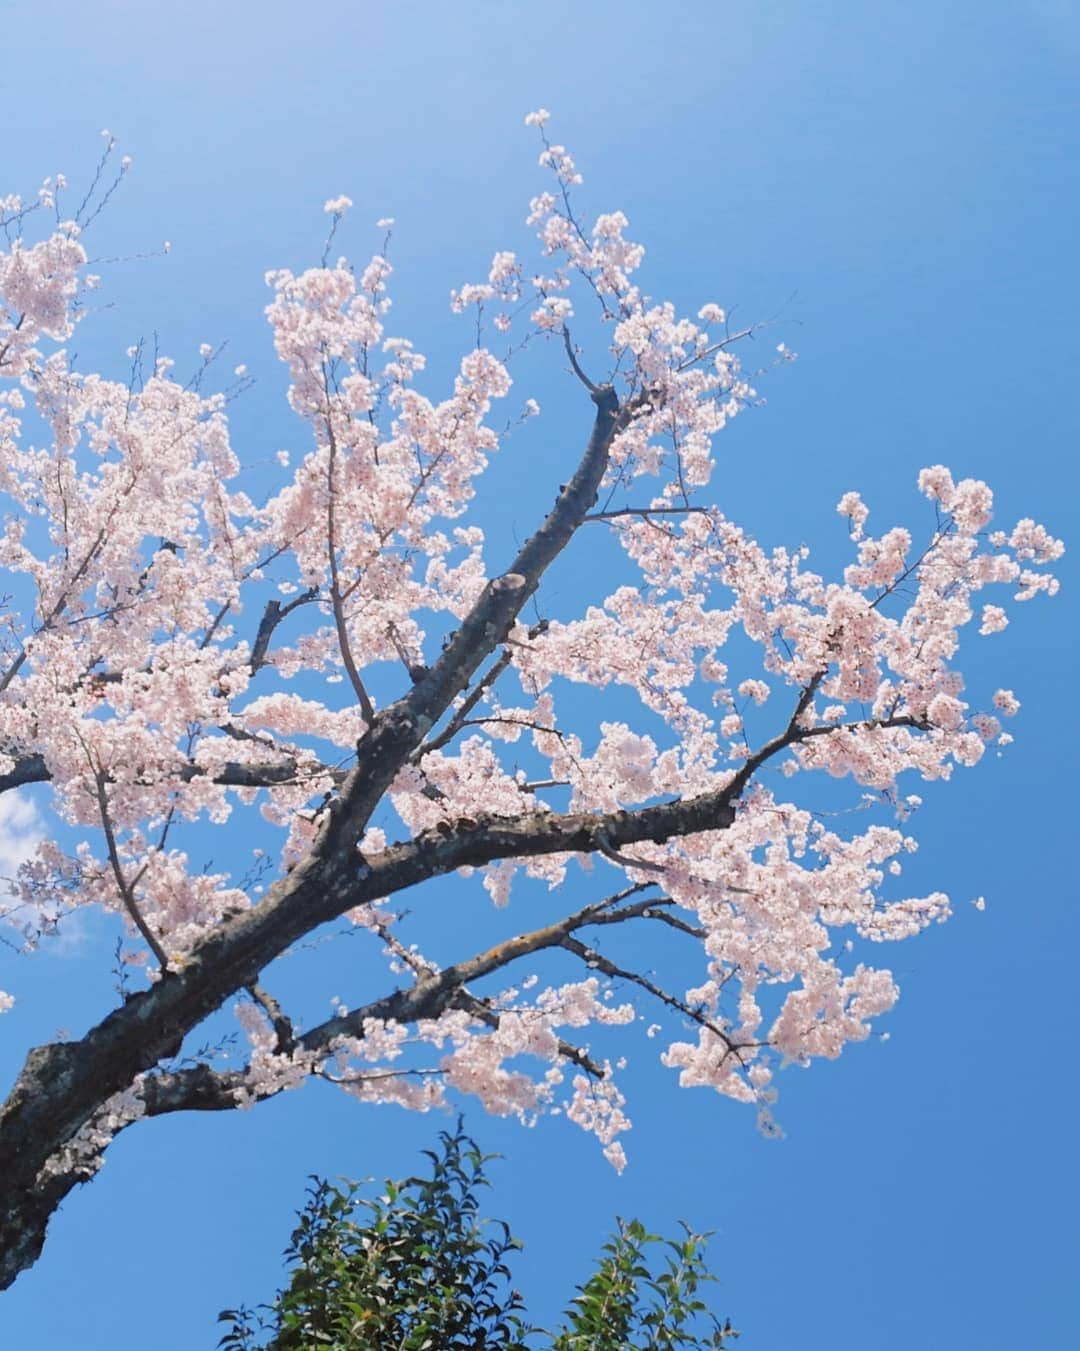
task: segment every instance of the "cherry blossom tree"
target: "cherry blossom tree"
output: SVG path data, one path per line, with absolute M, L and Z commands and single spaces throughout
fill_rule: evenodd
M 839 498 L 852 560 L 832 581 L 810 570 L 808 548 L 764 548 L 709 502 L 717 436 L 756 396 L 738 358 L 741 339 L 714 302 L 689 319 L 638 289 L 643 253 L 619 211 L 582 223 L 573 201 L 579 173 L 533 113 L 551 186 L 531 201 L 537 256 L 497 253 L 485 280 L 451 294 L 468 327 L 458 373 L 441 398 L 422 394 L 424 356 L 390 331 L 386 245 L 366 264 L 271 272 L 268 315 L 306 453 L 259 502 L 239 489 L 226 412 L 236 385 L 208 394 L 204 371 L 182 385 L 162 355 L 121 381 L 82 372 L 65 344 L 90 310 L 85 232 L 109 187 L 67 219 L 63 179 L 48 182 L 35 204 L 0 200 L 8 249 L 0 254 L 0 488 L 9 500 L 0 553 L 8 578 L 0 637 L 0 790 L 48 784 L 49 831 L 12 878 L 3 903 L 9 929 L 29 948 L 86 908 L 114 917 L 130 979 L 85 1035 L 32 1048 L 0 1114 L 0 1277 L 5 1285 L 36 1259 L 59 1201 L 100 1166 L 110 1140 L 137 1121 L 169 1113 L 245 1108 L 319 1077 L 361 1100 L 427 1110 L 465 1093 L 493 1112 L 526 1118 L 559 1111 L 596 1136 L 617 1168 L 628 1123 L 618 1072 L 638 1028 L 683 1086 L 704 1086 L 752 1107 L 770 1131 L 778 1067 L 836 1056 L 898 997 L 890 971 L 869 964 L 867 944 L 906 939 L 951 912 L 946 895 L 905 896 L 898 880 L 918 797 L 907 788 L 975 764 L 1019 705 L 1011 690 L 968 692 L 956 660 L 961 630 L 993 636 L 1007 625 L 1006 603 L 1052 593 L 1060 543 L 1030 519 L 991 531 L 991 489 L 937 465 L 921 472 L 922 523 L 873 533 L 857 492 Z M 581 458 L 513 557 L 489 557 L 472 498 L 503 437 L 492 422 L 525 346 L 567 368 L 567 397 L 582 407 Z M 274 964 L 331 922 L 370 944 L 383 972 L 308 1026 L 273 994 Z M 488 934 L 471 909 L 449 960 L 425 940 L 424 912 L 412 889 L 453 873 L 475 878 L 488 894 Z M 590 549 L 609 536 L 625 580 L 560 617 L 547 603 L 544 579 L 565 550 L 580 550 L 579 593 L 588 590 Z M 801 786 L 814 771 L 849 782 L 860 817 L 824 818 Z M 501 911 L 520 877 L 545 886 L 541 923 L 508 924 Z M 208 865 L 208 824 L 231 843 L 234 872 Z M 246 1051 L 224 1055 L 223 1019 L 237 1025 Z M 327 202 L 333 234 L 350 201 Z M 273 849 L 243 853 L 270 831 Z

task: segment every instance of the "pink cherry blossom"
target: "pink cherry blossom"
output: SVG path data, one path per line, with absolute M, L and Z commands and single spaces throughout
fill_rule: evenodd
M 194 1108 L 248 1106 L 321 1077 L 357 1099 L 424 1111 L 470 1094 L 489 1111 L 524 1121 L 559 1113 L 593 1134 L 617 1169 L 630 1119 L 619 1068 L 635 1046 L 696 1086 L 752 1106 L 765 1133 L 776 1134 L 777 1073 L 862 1042 L 900 993 L 879 952 L 949 918 L 946 894 L 905 895 L 901 860 L 915 850 L 912 780 L 946 781 L 997 742 L 1020 700 L 960 666 L 962 640 L 1006 629 L 1010 602 L 1054 595 L 1061 543 L 1030 518 L 987 535 L 994 504 L 988 485 L 932 465 L 917 476 L 926 503 L 874 503 L 882 533 L 867 534 L 870 509 L 854 489 L 838 499 L 851 531 L 844 567 L 817 572 L 809 547 L 757 540 L 715 505 L 719 437 L 757 398 L 737 356 L 741 339 L 714 301 L 689 316 L 638 288 L 646 257 L 621 210 L 578 215 L 579 169 L 531 113 L 552 188 L 532 198 L 524 235 L 452 291 L 451 308 L 464 317 L 462 356 L 446 377 L 429 374 L 422 350 L 390 328 L 392 268 L 385 254 L 269 273 L 267 316 L 295 421 L 289 450 L 260 447 L 267 491 L 242 490 L 225 392 L 206 392 L 216 349 L 203 349 L 203 376 L 184 383 L 164 356 L 140 380 L 84 372 L 64 346 L 85 316 L 86 256 L 75 225 L 17 239 L 0 256 L 0 562 L 10 578 L 0 622 L 0 788 L 48 783 L 53 824 L 34 845 L 0 910 L 28 949 L 80 910 L 123 933 L 121 963 L 138 986 L 79 1042 L 36 1049 L 0 1118 L 0 1157 L 32 1222 L 100 1164 L 109 1139 L 141 1118 Z M 581 460 L 546 500 L 515 505 L 531 521 L 512 557 L 489 547 L 474 499 L 493 457 L 546 428 L 518 358 L 528 347 L 567 372 L 567 400 L 582 411 Z M 304 1022 L 275 996 L 280 966 L 306 935 L 345 917 L 382 971 Z M 192 1068 L 174 1060 L 187 1034 L 230 1008 L 245 1051 L 228 1063 L 210 1052 Z M 838 780 L 858 814 L 821 817 L 813 772 Z M 687 961 L 664 970 L 659 932 L 685 946 Z M 578 567 L 553 588 L 547 571 L 564 552 Z M 608 535 L 615 581 L 588 551 Z M 334 233 L 349 198 L 327 200 Z

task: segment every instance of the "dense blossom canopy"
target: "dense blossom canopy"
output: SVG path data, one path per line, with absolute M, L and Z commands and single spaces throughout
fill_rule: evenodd
M 840 577 L 818 576 L 806 548 L 764 548 L 709 501 L 718 434 L 755 396 L 735 354 L 740 340 L 715 302 L 686 317 L 638 289 L 643 253 L 618 211 L 581 225 L 571 202 L 579 173 L 533 113 L 553 185 L 530 204 L 539 257 L 497 252 L 485 280 L 452 292 L 471 343 L 442 399 L 423 393 L 425 357 L 390 329 L 386 247 L 369 262 L 270 272 L 267 315 L 309 448 L 260 501 L 238 489 L 224 393 L 176 379 L 170 359 L 136 352 L 127 381 L 81 372 L 65 344 L 87 312 L 86 216 L 64 219 L 62 181 L 45 185 L 36 216 L 13 197 L 0 203 L 10 247 L 0 254 L 0 486 L 8 502 L 0 558 L 9 579 L 0 633 L 0 783 L 9 790 L 48 781 L 57 821 L 13 884 L 7 915 L 29 942 L 91 906 L 120 916 L 136 990 L 81 1043 L 34 1052 L 0 1122 L 20 1149 L 43 1142 L 19 1193 L 48 1207 L 99 1162 L 107 1139 L 141 1114 L 250 1104 L 317 1074 L 362 1099 L 429 1109 L 457 1089 L 500 1114 L 566 1110 L 621 1167 L 626 1119 L 616 1065 L 589 1050 L 602 1025 L 637 1024 L 679 1078 L 754 1105 L 769 1130 L 777 1066 L 837 1055 L 897 999 L 890 971 L 868 963 L 865 943 L 905 939 L 950 913 L 946 895 L 906 896 L 900 878 L 918 780 L 940 780 L 978 761 L 1020 704 L 1010 689 L 968 691 L 956 660 L 961 632 L 997 635 L 1010 605 L 1056 589 L 1047 568 L 1063 547 L 1031 519 L 993 530 L 991 489 L 932 465 L 918 477 L 929 511 L 875 535 L 856 491 L 839 497 L 853 556 Z M 513 562 L 491 556 L 471 511 L 476 482 L 503 439 L 493 420 L 523 346 L 543 340 L 569 370 L 568 394 L 593 405 L 591 435 L 577 470 Z M 303 1030 L 259 982 L 259 973 L 313 927 L 343 916 L 369 931 L 390 965 L 384 990 L 359 989 L 324 1022 Z M 507 905 L 518 872 L 551 888 L 544 923 L 486 947 L 464 932 L 453 965 L 437 965 L 397 893 L 454 870 L 476 875 L 496 908 Z M 575 617 L 545 617 L 544 572 L 591 532 L 610 532 L 623 555 L 624 580 L 609 594 L 586 595 Z M 692 989 L 647 961 L 617 963 L 596 946 L 612 927 L 687 945 L 697 968 Z M 277 855 L 206 867 L 205 822 L 220 826 L 254 812 L 277 832 Z M 250 1050 L 180 1069 L 173 1059 L 185 1035 L 222 1007 L 233 1008 Z M 797 798 L 813 770 L 854 783 L 863 814 L 827 820 Z M 29 1103 L 63 1078 L 71 1105 L 47 1127 Z M 606 691 L 619 716 L 634 700 L 635 720 L 598 717 L 580 687 Z M 50 212 L 56 228 L 32 243 L 32 222 Z M 326 202 L 334 230 L 350 201 Z

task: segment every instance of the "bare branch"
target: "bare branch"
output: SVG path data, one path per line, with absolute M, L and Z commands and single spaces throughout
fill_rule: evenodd
M 246 986 L 248 994 L 264 1011 L 270 1020 L 276 1035 L 276 1049 L 279 1054 L 290 1055 L 295 1047 L 296 1043 L 294 1028 L 291 1020 L 284 1014 L 278 1001 L 259 984 L 251 983 Z
M 110 863 L 121 899 L 131 919 L 150 948 L 163 974 L 168 968 L 168 959 L 160 943 L 142 914 L 135 897 L 133 888 L 126 879 L 121 862 L 109 811 L 106 789 L 106 777 L 99 767 L 93 770 L 102 829 L 105 836 Z
M 669 516 L 693 514 L 709 515 L 711 509 L 690 505 L 676 507 L 656 508 L 625 508 L 592 513 L 584 519 L 588 522 L 596 522 L 628 517 L 650 518 L 656 516 Z
M 467 722 L 472 711 L 483 696 L 497 681 L 513 661 L 513 650 L 507 646 L 492 666 L 471 690 L 441 733 L 423 744 L 412 757 L 415 763 L 424 753 L 439 749 L 448 743 Z M 542 620 L 528 628 L 528 637 L 530 641 L 548 630 L 548 621 Z
M 692 1007 L 663 989 L 647 977 L 616 965 L 593 948 L 568 935 L 562 941 L 561 946 L 578 956 L 591 969 L 598 970 L 612 979 L 622 979 L 637 985 L 658 1000 L 718 1037 L 726 1046 L 725 1057 L 731 1053 L 743 1064 L 741 1051 L 765 1044 L 757 1042 L 739 1043 L 732 1041 L 725 1030 L 702 1014 L 700 1010 Z
M 565 348 L 574 373 L 581 383 L 594 395 L 598 392 L 598 388 L 585 374 L 579 363 L 575 350 L 572 343 L 568 327 L 564 325 L 562 330 Z
M 605 831 L 597 833 L 597 842 L 599 850 L 605 856 L 621 865 L 654 872 L 663 873 L 667 870 L 664 866 L 649 861 L 637 859 L 619 852 L 611 843 Z
M 258 628 L 250 659 L 250 670 L 253 675 L 267 663 L 269 646 L 276 628 L 288 615 L 298 607 L 316 600 L 319 594 L 317 588 L 312 587 L 301 593 L 285 605 L 273 599 L 268 602 Z
M 144 1078 L 141 1094 L 147 1118 L 182 1111 L 210 1111 L 235 1109 L 238 1105 L 237 1095 L 244 1085 L 245 1074 L 243 1070 L 217 1071 L 207 1064 L 200 1065 L 176 1071 L 157 1072 Z
M 374 709 L 353 658 L 345 616 L 338 568 L 335 529 L 335 491 L 334 476 L 337 447 L 330 406 L 328 378 L 324 367 L 324 381 L 327 397 L 326 426 L 328 438 L 327 505 L 327 541 L 329 566 L 331 581 L 330 592 L 333 615 L 341 656 L 365 722 L 370 726 L 374 717 Z

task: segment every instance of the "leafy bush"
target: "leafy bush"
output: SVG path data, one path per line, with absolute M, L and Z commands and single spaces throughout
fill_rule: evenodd
M 218 1347 L 235 1351 L 447 1351 L 615 1351 L 724 1348 L 737 1333 L 710 1311 L 698 1291 L 714 1279 L 705 1266 L 706 1237 L 684 1225 L 681 1239 L 665 1240 L 648 1232 L 639 1221 L 619 1222 L 593 1273 L 571 1301 L 560 1329 L 554 1333 L 526 1322 L 524 1299 L 511 1283 L 508 1259 L 521 1247 L 505 1223 L 480 1217 L 478 1192 L 489 1184 L 484 1165 L 494 1156 L 483 1154 L 459 1123 L 455 1131 L 440 1133 L 441 1152 L 423 1151 L 431 1163 L 430 1175 L 386 1183 L 382 1196 L 364 1196 L 363 1184 L 314 1178 L 285 1254 L 291 1270 L 288 1284 L 269 1305 L 223 1311 L 218 1320 L 229 1325 Z

